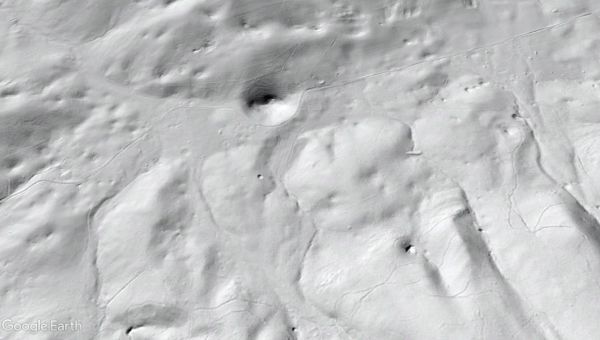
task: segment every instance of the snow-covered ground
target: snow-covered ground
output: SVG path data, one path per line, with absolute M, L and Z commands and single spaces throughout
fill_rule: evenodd
M 0 338 L 8 340 L 244 340 L 464 340 L 563 340 L 600 339 L 600 35 L 600 0 L 2 0 L 0 12 Z

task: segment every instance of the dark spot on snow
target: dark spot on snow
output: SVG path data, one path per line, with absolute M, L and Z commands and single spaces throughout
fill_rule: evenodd
M 407 254 L 415 254 L 416 250 L 414 246 L 410 241 L 411 240 L 404 239 L 406 240 L 399 240 L 398 243 L 399 248 L 402 249 L 403 252 Z
M 283 95 L 281 91 L 274 80 L 262 78 L 256 80 L 249 83 L 247 88 L 242 92 L 242 99 L 247 109 L 254 109 L 266 105 L 278 100 L 282 99 Z

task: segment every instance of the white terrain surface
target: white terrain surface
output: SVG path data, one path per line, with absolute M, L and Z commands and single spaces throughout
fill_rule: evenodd
M 0 11 L 0 340 L 467 340 L 600 340 L 600 0 L 1 0 Z

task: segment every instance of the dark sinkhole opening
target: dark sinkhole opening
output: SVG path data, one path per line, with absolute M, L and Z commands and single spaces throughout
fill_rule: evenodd
M 412 255 L 416 254 L 416 248 L 414 244 L 408 239 L 404 239 L 402 240 L 397 240 L 397 246 L 406 254 Z
M 266 78 L 261 78 L 248 83 L 247 87 L 243 90 L 242 99 L 244 104 L 247 109 L 255 109 L 269 104 L 275 101 L 282 100 L 284 96 L 283 92 L 274 80 Z
M 251 108 L 255 106 L 265 105 L 270 103 L 273 101 L 278 99 L 277 95 L 276 95 L 272 93 L 261 93 L 261 94 L 248 98 L 247 105 L 247 106 Z

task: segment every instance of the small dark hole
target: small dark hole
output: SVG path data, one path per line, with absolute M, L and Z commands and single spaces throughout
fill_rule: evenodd
M 126 335 L 129 335 L 133 329 L 133 326 L 129 326 L 126 330 Z
M 400 248 L 407 254 L 415 254 L 416 251 L 414 246 L 413 246 L 409 240 L 406 240 L 400 243 Z
M 257 177 L 258 179 L 262 179 L 263 177 L 263 175 L 262 174 L 258 174 Z
M 282 97 L 281 92 L 276 83 L 273 79 L 266 78 L 262 78 L 257 80 L 250 84 L 247 89 L 243 92 L 242 97 L 244 103 L 247 108 L 251 109 L 272 103 L 273 101 L 280 100 Z
M 265 105 L 277 99 L 277 96 L 272 94 L 266 93 L 254 98 L 250 99 L 247 106 L 251 107 L 259 105 Z

